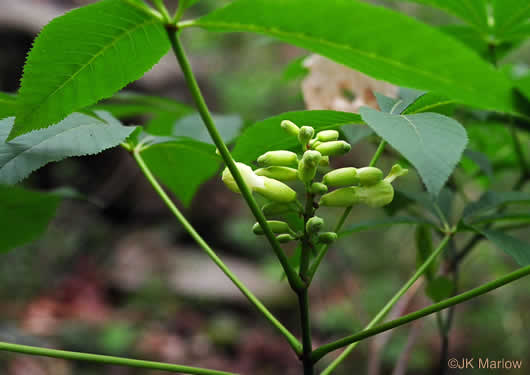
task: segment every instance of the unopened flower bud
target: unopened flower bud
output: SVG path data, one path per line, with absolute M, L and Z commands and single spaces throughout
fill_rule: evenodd
M 264 176 L 282 181 L 289 181 L 297 179 L 297 169 L 292 168 L 283 166 L 269 166 L 271 167 L 261 168 L 254 171 L 258 176 Z
M 357 203 L 359 199 L 356 192 L 357 187 L 345 187 L 333 191 L 322 196 L 319 202 L 319 206 L 342 207 L 349 207 Z
M 294 152 L 282 150 L 277 151 L 270 151 L 260 156 L 257 160 L 260 164 L 267 166 L 287 166 L 296 165 L 297 161 L 297 156 Z
M 314 149 L 319 152 L 323 155 L 335 156 L 344 154 L 350 151 L 351 146 L 348 142 L 342 141 L 337 141 L 323 142 Z
M 306 224 L 306 232 L 312 234 L 317 233 L 322 228 L 324 224 L 324 220 L 320 217 L 314 216 L 309 219 Z
M 277 236 L 276 239 L 277 239 L 279 243 L 286 243 L 290 241 L 295 240 L 295 236 L 294 238 L 291 234 L 284 233 Z
M 256 188 L 263 187 L 264 185 L 263 177 L 257 175 L 252 171 L 251 167 L 246 165 L 242 163 L 237 162 L 236 165 L 246 184 L 247 184 L 251 191 L 255 190 Z M 222 173 L 222 179 L 229 189 L 236 193 L 240 193 L 239 188 L 227 166 Z
M 299 162 L 298 171 L 298 175 L 299 179 L 307 184 L 315 177 L 317 169 L 321 159 L 321 154 L 317 151 L 311 150 L 307 150 L 304 154 L 301 161 Z
M 329 156 L 322 156 L 322 157 L 319 164 L 321 166 L 329 166 L 330 162 L 329 164 Z
M 286 203 L 293 201 L 296 197 L 296 192 L 288 186 L 281 182 L 274 179 L 263 176 L 257 176 L 262 178 L 264 183 L 263 186 L 256 187 L 254 190 L 264 197 L 270 200 L 275 202 Z
M 375 185 L 367 186 L 362 186 L 357 188 L 357 195 L 360 202 L 365 204 L 371 207 L 381 207 L 386 205 L 392 202 L 394 195 L 394 190 L 390 182 L 386 181 L 381 181 Z
M 289 233 L 291 230 L 286 222 L 274 220 L 268 220 L 267 223 L 272 232 L 277 234 L 284 233 Z M 265 234 L 263 229 L 259 223 L 255 223 L 252 228 L 253 232 L 257 235 L 261 235 Z
M 269 202 L 262 207 L 262 211 L 265 216 L 267 217 L 281 215 L 291 211 L 294 211 L 295 209 L 292 204 L 281 203 L 275 202 Z
M 359 179 L 357 176 L 357 169 L 352 167 L 346 167 L 344 168 L 336 169 L 324 175 L 323 179 L 323 183 L 327 185 L 332 187 L 349 186 L 359 183 Z
M 337 140 L 339 136 L 339 132 L 336 130 L 325 130 L 318 132 L 316 135 L 316 139 L 321 142 L 335 141 Z
M 375 167 L 364 167 L 357 170 L 357 176 L 361 185 L 366 186 L 370 186 L 376 184 L 382 180 L 383 176 L 383 172 L 379 169 Z
M 337 237 L 338 237 L 336 233 L 334 232 L 323 232 L 318 235 L 318 241 L 321 243 L 326 244 L 330 244 L 336 241 Z
M 283 120 L 281 123 L 281 127 L 288 133 L 295 136 L 298 136 L 300 129 L 297 125 L 292 122 L 288 120 Z
M 391 170 L 384 180 L 390 183 L 394 181 L 395 179 L 408 173 L 408 169 L 406 169 L 402 168 L 399 164 L 394 164 L 396 165 L 392 166 Z
M 325 184 L 317 182 L 315 182 L 311 184 L 310 191 L 311 193 L 321 195 L 327 193 L 328 189 L 328 188 Z
M 313 136 L 314 134 L 314 128 L 313 128 L 309 126 L 302 126 L 298 134 L 298 139 L 301 145 L 307 145 Z

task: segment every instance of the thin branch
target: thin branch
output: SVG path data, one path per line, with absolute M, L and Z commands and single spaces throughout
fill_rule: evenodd
M 31 355 L 50 357 L 63 359 L 93 362 L 102 364 L 132 367 L 166 371 L 170 372 L 187 374 L 210 375 L 236 375 L 233 373 L 185 366 L 151 361 L 139 360 L 126 358 L 68 351 L 59 350 L 30 346 L 16 344 L 4 342 L 0 342 L 0 351 L 4 351 L 13 352 Z
M 360 341 L 386 331 L 411 322 L 426 316 L 437 312 L 487 293 L 530 274 L 530 265 L 519 269 L 505 276 L 456 296 L 430 306 L 389 322 L 385 323 L 373 328 L 364 330 L 358 333 L 325 345 L 313 351 L 312 356 L 313 361 L 316 362 L 328 353 L 350 344 Z

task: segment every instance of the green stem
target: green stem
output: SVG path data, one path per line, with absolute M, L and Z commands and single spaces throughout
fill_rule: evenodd
M 380 143 L 372 159 L 369 164 L 370 167 L 376 166 L 375 165 L 382 154 L 384 150 L 386 143 L 387 142 L 383 139 L 381 139 Z
M 308 271 L 308 279 L 307 279 L 310 284 L 317 270 L 326 254 L 328 249 L 329 249 L 329 245 L 325 244 L 319 251 L 315 260 L 310 267 Z M 346 219 L 349 215 L 353 207 L 351 206 L 345 209 L 341 217 L 335 227 L 333 232 L 337 233 L 340 231 Z
M 290 265 L 287 257 L 276 239 L 267 222 L 265 217 L 258 206 L 249 188 L 243 179 L 229 151 L 221 137 L 215 125 L 191 68 L 190 64 L 174 29 L 168 28 L 167 31 L 173 50 L 181 68 L 200 115 L 206 127 L 220 154 L 235 180 L 240 191 L 257 221 L 263 229 L 265 235 L 272 247 L 283 268 L 290 285 L 294 291 L 304 290 L 305 284 Z
M 192 367 L 151 361 L 140 360 L 102 355 L 75 352 L 28 346 L 15 344 L 4 342 L 0 342 L 0 351 L 4 351 L 13 352 L 31 355 L 50 357 L 63 359 L 93 362 L 110 365 L 124 366 L 166 371 L 176 373 L 210 375 L 234 375 L 234 373 Z
M 302 240 L 302 251 L 300 265 L 300 270 L 299 274 L 302 280 L 306 282 L 307 287 L 303 290 L 298 292 L 298 297 L 301 322 L 303 353 L 301 357 L 304 370 L 304 375 L 313 375 L 314 371 L 313 363 L 311 359 L 312 346 L 310 314 L 308 295 L 309 281 L 307 272 L 308 272 L 309 261 L 311 253 L 311 233 L 307 233 L 306 225 L 308 221 L 314 214 L 314 209 L 313 205 L 314 201 L 314 195 L 307 191 L 306 196 L 306 202 L 304 214 L 304 234 Z
M 144 161 L 138 150 L 134 150 L 133 155 L 140 168 L 157 193 L 189 234 L 214 262 L 246 297 L 274 326 L 286 339 L 297 354 L 302 354 L 301 344 L 247 288 L 223 262 L 196 231 L 193 227 L 182 214 L 169 197 L 157 181 Z
M 442 240 L 435 251 L 433 251 L 429 257 L 425 261 L 417 270 L 414 274 L 403 286 L 386 304 L 368 324 L 365 328 L 365 330 L 371 329 L 385 317 L 391 309 L 398 301 L 421 276 L 435 260 L 443 250 L 449 241 L 451 235 L 446 235 Z M 320 375 L 328 375 L 351 353 L 358 343 L 358 342 L 351 343 L 328 367 L 326 367 Z
M 163 0 L 152 0 L 153 3 L 156 9 L 160 12 L 163 17 L 165 22 L 170 22 L 170 16 L 163 2 Z
M 364 330 L 358 333 L 322 346 L 312 352 L 312 360 L 316 362 L 328 353 L 345 346 L 365 339 L 386 331 L 408 323 L 447 308 L 451 306 L 456 305 L 489 292 L 530 274 L 530 265 L 521 268 L 507 275 L 479 287 L 470 290 L 466 292 L 414 312 L 391 321 L 372 328 Z
M 312 351 L 311 328 L 310 321 L 309 308 L 308 293 L 308 289 L 299 292 L 299 304 L 301 321 L 303 352 L 301 357 L 303 365 L 304 371 L 304 375 L 313 375 L 314 371 L 314 366 L 313 362 L 311 358 Z

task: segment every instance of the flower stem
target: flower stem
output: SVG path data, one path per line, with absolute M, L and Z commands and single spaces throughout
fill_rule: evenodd
M 183 215 L 166 193 L 160 185 L 148 167 L 145 163 L 138 150 L 133 150 L 133 156 L 144 175 L 167 206 L 189 234 L 213 261 L 245 296 L 275 327 L 286 339 L 297 354 L 301 354 L 302 350 L 300 343 L 252 293 L 222 261 L 198 233 Z
M 265 217 L 258 206 L 249 188 L 243 179 L 229 151 L 221 137 L 215 125 L 206 103 L 193 73 L 189 62 L 178 38 L 177 31 L 168 26 L 167 31 L 173 50 L 181 68 L 200 115 L 206 127 L 220 154 L 235 180 L 242 195 L 257 221 L 263 229 L 265 235 L 273 249 L 282 266 L 291 287 L 295 291 L 303 290 L 305 284 L 290 265 L 287 257 L 276 239 L 267 222 Z
M 94 362 L 108 365 L 112 365 L 142 368 L 187 374 L 212 375 L 236 375 L 233 373 L 185 366 L 151 361 L 140 360 L 102 355 L 50 349 L 16 344 L 4 342 L 0 342 L 0 351 L 4 351 L 13 352 L 31 355 L 50 357 L 71 360 Z
M 406 315 L 399 318 L 369 329 L 366 329 L 358 333 L 325 345 L 313 351 L 312 356 L 313 361 L 316 362 L 328 353 L 335 350 L 350 344 L 355 343 L 378 334 L 421 318 L 487 293 L 493 290 L 526 276 L 530 275 L 530 265 L 521 268 L 500 278 L 476 288 L 470 290 L 466 292 Z

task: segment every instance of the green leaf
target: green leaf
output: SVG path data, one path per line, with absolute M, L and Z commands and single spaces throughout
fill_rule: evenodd
M 237 140 L 234 148 L 232 154 L 235 160 L 245 163 L 249 163 L 256 160 L 260 155 L 268 151 L 277 150 L 285 150 L 297 146 L 298 142 L 297 138 L 288 134 L 281 128 L 280 124 L 282 120 L 290 120 L 299 126 L 310 125 L 317 131 L 329 129 L 338 129 L 342 126 L 348 124 L 361 124 L 362 121 L 359 115 L 351 113 L 323 110 L 316 110 L 314 111 L 303 111 L 287 112 L 264 120 L 253 124 L 244 130 Z
M 482 229 L 474 228 L 486 237 L 499 248 L 505 252 L 509 255 L 513 257 L 520 266 L 525 266 L 530 264 L 530 244 L 524 242 L 519 239 L 498 231 Z
M 476 216 L 489 210 L 494 209 L 506 204 L 526 204 L 530 203 L 530 193 L 520 192 L 497 192 L 489 191 L 481 196 L 479 200 L 469 204 L 465 207 L 462 215 L 464 219 Z
M 182 118 L 174 124 L 171 135 L 176 136 L 188 137 L 204 143 L 214 144 L 212 139 L 199 114 L 197 113 Z M 229 115 L 225 115 L 213 114 L 212 116 L 217 129 L 219 132 L 225 143 L 230 143 L 239 135 L 243 122 L 240 116 L 235 114 Z
M 393 217 L 390 217 L 378 219 L 362 221 L 363 222 L 358 222 L 348 227 L 338 234 L 340 237 L 366 230 L 372 230 L 377 228 L 390 226 L 402 224 L 417 224 L 434 225 L 426 220 L 416 217 L 397 216 Z
M 90 108 L 93 110 L 101 110 L 109 112 L 114 116 L 120 118 L 126 118 L 149 114 L 151 115 L 172 114 L 176 119 L 190 113 L 195 112 L 194 108 L 171 99 L 156 96 L 140 94 L 133 92 L 123 92 L 115 95 L 111 98 L 103 102 L 97 104 Z
M 2 119 L 8 117 L 14 116 L 16 112 L 16 97 L 13 95 L 8 94 L 0 92 L 0 119 Z
M 61 197 L 53 193 L 45 193 L 27 190 L 20 187 L 0 185 L 0 226 L 2 229 L 2 234 L 0 237 L 0 253 L 7 251 L 30 242 L 39 237 L 46 229 L 49 223 L 54 217 L 58 206 L 61 201 Z
M 453 193 L 447 188 L 443 188 L 437 197 L 433 197 L 433 195 L 426 192 L 404 191 L 405 190 L 396 189 L 393 203 L 396 202 L 398 209 L 403 207 L 412 202 L 416 203 L 428 211 L 443 224 L 447 219 L 450 216 L 453 197 Z
M 363 119 L 376 133 L 404 156 L 414 165 L 430 193 L 434 195 L 438 194 L 459 161 L 467 143 L 467 137 L 465 129 L 456 121 L 448 117 L 434 113 L 424 113 L 409 115 L 394 115 L 377 111 L 367 107 L 362 107 L 360 112 Z
M 491 215 L 484 216 L 480 216 L 473 220 L 472 221 L 473 224 L 477 224 L 492 223 L 507 222 L 512 224 L 515 223 L 519 224 L 526 223 L 530 224 L 530 212 L 526 213 L 506 213 Z
M 427 112 L 433 112 L 442 114 L 447 116 L 451 116 L 453 112 L 455 105 L 455 101 L 443 96 L 437 94 L 431 93 L 426 93 L 420 96 L 403 111 L 403 114 L 415 114 Z
M 482 33 L 484 38 L 488 38 L 495 43 L 504 40 L 512 40 L 521 38 L 530 35 L 530 7 L 527 0 L 405 0 L 433 6 L 441 9 L 460 18 Z
M 184 9 L 186 9 L 192 6 L 198 2 L 199 1 L 201 0 L 180 0 L 184 3 L 183 4 Z
M 220 163 L 220 159 L 215 153 L 215 147 L 209 144 L 204 143 L 189 139 L 184 138 L 152 145 L 142 152 L 142 156 L 153 173 L 158 178 L 187 206 L 191 203 L 191 201 L 199 186 L 207 180 L 215 175 L 219 169 Z
M 337 0 L 322 6 L 322 0 L 236 0 L 212 13 L 183 25 L 222 31 L 244 31 L 265 34 L 307 49 L 376 78 L 402 86 L 435 92 L 472 106 L 504 112 L 517 112 L 510 80 L 479 57 L 476 53 L 440 31 L 402 14 L 355 0 Z
M 304 61 L 308 56 L 301 56 L 288 63 L 283 72 L 283 80 L 287 82 L 302 78 L 303 78 L 309 73 L 309 69 L 303 65 Z
M 439 276 L 430 281 L 426 286 L 426 294 L 435 302 L 439 302 L 448 298 L 452 295 L 455 286 L 453 281 L 448 278 L 444 276 Z
M 373 132 L 368 126 L 345 125 L 340 128 L 346 139 L 352 146 L 360 141 L 365 138 L 373 134 Z
M 105 0 L 72 11 L 51 21 L 42 31 L 36 39 L 27 59 L 18 98 L 19 103 L 15 125 L 9 136 L 9 140 L 33 130 L 44 128 L 61 120 L 74 111 L 91 105 L 103 98 L 109 97 L 129 83 L 138 79 L 160 59 L 169 49 L 169 41 L 161 21 L 141 8 L 126 0 Z
M 11 117 L 0 121 L 0 184 L 15 184 L 22 180 L 34 171 L 49 163 L 61 160 L 69 157 L 96 154 L 104 150 L 118 145 L 134 131 L 135 127 L 127 127 L 101 121 L 93 117 L 78 113 L 74 113 L 56 125 L 20 136 L 16 140 L 9 143 L 4 143 L 14 123 L 14 118 Z
M 516 81 L 516 85 L 518 89 L 526 98 L 526 99 L 530 101 L 530 74 L 527 74 L 527 75 L 520 79 Z
M 489 178 L 493 178 L 493 168 L 490 161 L 486 155 L 480 152 L 474 151 L 467 148 L 464 152 L 464 156 L 474 162 Z

